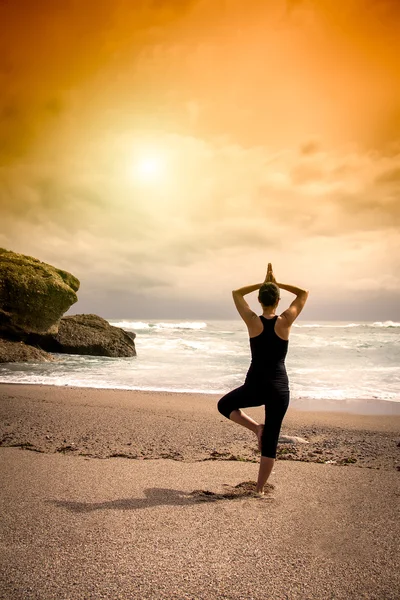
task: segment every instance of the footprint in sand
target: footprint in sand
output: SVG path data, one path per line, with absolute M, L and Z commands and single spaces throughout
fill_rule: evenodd
M 207 490 L 195 490 L 190 494 L 199 501 L 214 501 L 226 499 L 233 499 L 255 497 L 253 498 L 263 499 L 267 498 L 269 493 L 274 489 L 273 485 L 267 483 L 264 488 L 264 494 L 263 496 L 256 493 L 256 481 L 245 481 L 233 486 L 227 484 L 223 484 L 228 490 L 221 493 L 218 493 Z

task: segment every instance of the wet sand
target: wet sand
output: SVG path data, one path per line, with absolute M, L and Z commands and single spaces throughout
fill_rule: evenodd
M 302 437 L 308 444 L 282 442 L 264 499 L 250 495 L 259 466 L 255 435 L 218 415 L 215 396 L 40 386 L 0 385 L 0 502 L 1 518 L 0 599 L 72 600 L 106 598 L 142 598 L 279 600 L 360 598 L 394 600 L 400 596 L 398 553 L 400 479 L 400 416 L 335 412 L 311 412 L 289 407 L 281 435 Z M 247 410 L 255 418 L 262 418 L 262 409 Z

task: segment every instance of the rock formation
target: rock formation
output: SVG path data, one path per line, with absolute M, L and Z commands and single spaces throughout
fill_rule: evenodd
M 52 362 L 56 359 L 50 354 L 39 349 L 21 342 L 12 341 L 0 338 L 0 363 L 19 362 Z
M 64 313 L 77 301 L 77 292 L 80 284 L 77 278 L 69 273 L 42 262 L 32 257 L 0 249 L 0 362 L 24 362 L 28 361 L 43 362 L 56 360 L 46 352 L 118 357 L 131 357 L 136 355 L 134 340 L 135 334 L 110 325 L 106 320 L 92 314 L 63 317 Z
M 0 333 L 6 337 L 23 340 L 26 335 L 33 333 L 42 334 L 57 334 L 59 322 L 62 316 L 77 300 L 77 292 L 80 284 L 77 278 L 69 273 L 42 262 L 34 258 L 2 249 L 0 249 Z
M 104 319 L 94 314 L 83 314 L 64 317 L 60 320 L 58 335 L 29 338 L 43 349 L 51 352 L 112 357 L 131 357 L 136 355 L 134 340 L 135 334 L 126 332 L 120 328 L 112 326 Z

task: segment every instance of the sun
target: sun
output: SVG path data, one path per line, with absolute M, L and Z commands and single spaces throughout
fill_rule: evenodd
M 161 157 L 155 156 L 144 156 L 136 161 L 133 168 L 134 176 L 136 180 L 142 183 L 155 183 L 159 181 L 164 177 L 165 173 L 165 164 Z

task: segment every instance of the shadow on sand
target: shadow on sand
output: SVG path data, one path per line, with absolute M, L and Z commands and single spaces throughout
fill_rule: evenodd
M 144 490 L 145 498 L 125 498 L 101 502 L 82 502 L 63 500 L 48 500 L 47 502 L 76 513 L 86 513 L 98 510 L 110 509 L 113 510 L 134 510 L 167 505 L 179 506 L 188 505 L 201 502 L 216 502 L 226 500 L 233 500 L 247 498 L 252 498 L 263 501 L 268 500 L 273 500 L 270 494 L 275 487 L 270 484 L 266 484 L 264 496 L 259 496 L 255 494 L 255 482 L 248 481 L 240 483 L 235 486 L 225 485 L 227 491 L 217 493 L 207 490 L 195 490 L 189 493 L 187 492 L 165 488 L 148 488 Z

